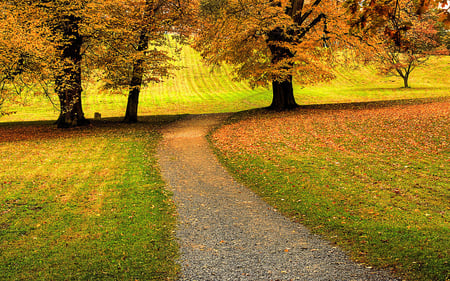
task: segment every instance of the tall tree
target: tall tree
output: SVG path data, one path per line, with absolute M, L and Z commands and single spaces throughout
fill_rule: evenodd
M 105 88 L 113 88 L 121 90 L 128 90 L 128 101 L 124 121 L 130 123 L 137 122 L 138 114 L 139 95 L 143 86 L 150 81 L 160 82 L 171 73 L 173 59 L 169 53 L 167 46 L 173 43 L 173 37 L 181 38 L 187 34 L 188 28 L 183 25 L 190 7 L 188 1 L 174 0 L 109 0 L 108 5 L 101 4 L 106 11 L 107 17 L 97 18 L 98 35 L 93 41 L 94 47 L 88 51 L 94 55 L 87 55 L 93 67 L 101 69 Z
M 200 2 L 200 19 L 201 28 L 196 40 L 195 46 L 209 63 L 227 62 L 235 65 L 235 71 L 238 79 L 247 79 L 254 85 L 271 83 L 273 94 L 272 103 L 270 108 L 279 110 L 297 107 L 293 92 L 293 75 L 302 83 L 318 81 L 333 77 L 324 60 L 329 50 L 330 43 L 338 39 L 331 38 L 341 35 L 346 21 L 345 16 L 341 11 L 340 1 L 322 0 L 309 1 L 304 0 L 204 0 Z
M 22 1 L 13 0 L 9 1 L 2 1 L 2 5 L 8 5 L 19 25 L 11 27 L 10 33 L 15 34 L 20 39 L 19 46 L 23 46 L 19 61 L 15 62 L 13 57 L 9 62 L 21 65 L 20 75 L 31 74 L 35 79 L 30 84 L 38 84 L 43 81 L 51 81 L 54 85 L 54 90 L 58 97 L 60 105 L 60 114 L 57 121 L 58 127 L 69 127 L 87 124 L 88 122 L 84 116 L 81 103 L 81 67 L 83 36 L 81 30 L 83 22 L 83 10 L 86 1 L 80 0 L 57 0 L 53 1 L 47 0 L 34 1 L 28 0 Z M 36 46 L 48 46 L 46 50 L 42 48 L 36 48 Z M 2 34 L 1 40 L 5 40 L 6 35 Z M 39 69 L 33 63 L 39 62 Z
M 80 26 L 82 19 L 77 9 L 72 10 L 65 7 L 58 6 L 53 8 L 55 9 L 53 27 L 59 52 L 56 63 L 55 76 L 55 92 L 57 93 L 60 103 L 60 114 L 57 123 L 58 127 L 68 127 L 88 124 L 89 122 L 84 115 L 82 107 L 82 85 L 81 68 L 83 37 L 80 31 Z

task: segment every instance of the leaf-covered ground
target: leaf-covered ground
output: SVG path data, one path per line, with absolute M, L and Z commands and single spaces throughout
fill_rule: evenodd
M 283 212 L 308 225 L 315 231 L 351 250 L 355 259 L 378 266 L 392 268 L 408 280 L 448 280 L 449 276 L 450 236 L 449 220 L 450 184 L 450 102 L 448 101 L 420 104 L 381 106 L 374 104 L 365 106 L 339 105 L 319 107 L 306 107 L 287 113 L 260 112 L 256 114 L 244 114 L 216 131 L 211 138 L 220 156 L 233 173 Z

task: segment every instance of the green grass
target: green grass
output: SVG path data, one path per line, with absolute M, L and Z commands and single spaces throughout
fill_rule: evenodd
M 132 126 L 94 122 L 94 126 L 60 131 L 48 122 L 43 125 L 31 122 L 38 120 L 56 120 L 58 113 L 47 99 L 40 96 L 25 95 L 17 99 L 21 104 L 8 104 L 6 110 L 18 113 L 0 118 L 0 279 L 36 280 L 84 279 L 149 280 L 174 280 L 177 269 L 174 260 L 177 254 L 176 244 L 173 239 L 174 213 L 170 195 L 166 193 L 155 162 L 154 149 L 160 137 L 155 131 L 158 120 L 165 120 L 167 115 L 225 112 L 235 112 L 269 106 L 272 92 L 265 88 L 252 89 L 242 82 L 235 82 L 230 77 L 230 67 L 224 66 L 213 70 L 202 65 L 198 54 L 188 47 L 181 52 L 179 65 L 183 67 L 163 83 L 147 85 L 141 97 L 139 115 L 159 115 Z M 309 134 L 311 128 L 319 135 L 329 136 L 327 124 L 345 128 L 343 135 L 349 137 L 350 149 L 356 149 L 355 154 L 334 151 L 311 136 L 304 139 L 287 129 L 298 125 L 282 122 L 277 131 L 283 132 L 281 141 L 269 142 L 276 134 L 266 137 L 272 156 L 259 155 L 257 151 L 229 156 L 229 165 L 241 168 L 248 180 L 257 183 L 263 197 L 278 207 L 322 233 L 336 233 L 329 236 L 353 251 L 356 259 L 385 267 L 392 267 L 403 273 L 411 270 L 417 276 L 444 276 L 448 246 L 448 205 L 442 203 L 448 194 L 448 172 L 442 162 L 448 155 L 448 150 L 442 155 L 424 153 L 407 156 L 400 154 L 365 154 L 364 149 L 358 150 L 361 140 L 352 136 L 353 132 L 378 138 L 380 146 L 391 141 L 382 135 L 371 135 L 372 124 L 339 117 L 340 112 L 354 114 L 346 106 L 338 107 L 331 105 L 316 122 L 317 112 L 300 110 L 298 115 L 312 118 L 311 123 L 301 130 Z M 295 87 L 296 102 L 303 105 L 445 97 L 450 93 L 448 74 L 450 70 L 450 56 L 430 60 L 430 65 L 413 72 L 410 89 L 401 89 L 401 79 L 379 76 L 369 66 L 358 70 L 340 68 L 334 81 L 303 88 Z M 124 116 L 127 94 L 107 94 L 99 91 L 96 85 L 86 84 L 83 102 L 86 117 L 93 118 L 94 112 L 100 112 L 103 118 Z M 404 134 L 427 136 L 437 142 L 443 138 L 442 133 L 422 134 L 423 128 L 448 128 L 448 121 L 429 119 L 424 126 L 411 125 L 412 131 L 399 131 Z M 256 120 L 267 118 L 267 127 L 256 126 L 249 136 L 265 130 L 285 119 L 282 115 L 256 115 Z M 397 118 L 387 109 L 383 125 L 400 124 L 405 117 Z M 255 142 L 233 142 L 244 149 Z M 408 144 L 406 151 L 418 151 L 413 142 Z M 381 248 L 380 254 L 374 254 L 373 248 Z M 414 209 L 409 208 L 410 201 L 418 206 Z M 337 146 L 348 145 L 341 139 Z M 295 150 L 300 145 L 304 155 Z M 330 194 L 336 197 L 335 202 L 328 198 Z M 397 134 L 397 141 L 405 136 Z M 401 178 L 397 184 L 393 176 Z M 420 223 L 427 225 L 419 230 Z
M 139 105 L 139 116 L 169 114 L 198 114 L 220 112 L 235 112 L 269 106 L 272 98 L 271 90 L 267 88 L 261 88 L 252 89 L 244 82 L 235 82 L 230 75 L 231 69 L 228 65 L 212 68 L 204 65 L 201 60 L 199 54 L 189 47 L 185 47 L 179 55 L 177 65 L 183 68 L 174 71 L 174 76 L 161 83 L 153 83 L 144 88 Z M 349 67 L 336 67 L 336 79 L 330 82 L 302 88 L 298 85 L 294 87 L 296 100 L 301 105 L 351 102 L 358 101 L 371 101 L 390 100 L 410 98 L 422 98 L 448 96 L 450 91 L 448 74 L 450 70 L 450 56 L 444 56 L 430 59 L 427 66 L 422 67 L 413 72 L 410 83 L 413 88 L 405 89 L 401 88 L 402 82 L 398 77 L 385 77 L 376 74 L 376 70 L 371 67 L 364 67 L 356 69 Z M 99 90 L 98 85 L 87 83 L 84 87 L 83 108 L 87 118 L 93 118 L 95 112 L 100 112 L 103 117 L 123 117 L 126 109 L 127 93 L 117 94 L 109 94 Z M 14 111 L 18 114 L 1 117 L 0 122 L 5 122 L 43 120 L 57 120 L 58 112 L 52 105 L 49 100 L 41 96 L 27 95 L 18 99 L 21 103 L 4 107 L 8 111 Z M 58 104 L 56 97 L 52 99 Z
M 372 66 L 354 68 L 350 66 L 346 67 L 339 66 L 335 69 L 336 79 L 326 83 L 322 83 L 296 91 L 297 95 L 296 98 L 300 104 L 317 104 L 359 102 L 421 98 L 441 97 L 450 95 L 450 79 L 448 73 L 450 73 L 450 56 L 444 56 L 442 57 L 433 57 L 428 60 L 426 64 L 412 72 L 410 80 L 411 88 L 402 88 L 403 83 L 401 77 L 391 76 L 382 76 L 377 74 L 377 70 Z
M 203 64 L 198 53 L 186 46 L 177 57 L 176 65 L 182 68 L 173 72 L 174 76 L 161 83 L 151 83 L 144 88 L 140 98 L 139 109 L 139 116 L 174 114 L 197 114 L 217 112 L 232 112 L 267 106 L 270 104 L 271 94 L 269 89 L 263 88 L 252 89 L 244 82 L 234 82 L 230 75 L 231 70 L 229 66 L 216 67 L 213 69 Z M 127 98 L 127 92 L 111 94 L 99 90 L 98 85 L 87 83 L 84 87 L 83 108 L 87 118 L 93 118 L 95 112 L 100 112 L 103 117 L 122 117 L 125 113 Z M 10 122 L 28 120 L 56 120 L 59 112 L 54 108 L 49 100 L 41 96 L 32 96 L 28 95 L 18 99 L 22 102 L 5 108 L 17 114 L 1 117 L 0 122 Z M 53 96 L 54 103 L 58 104 L 57 98 Z
M 289 113 L 249 112 L 243 113 L 232 122 L 216 131 L 211 138 L 221 159 L 234 175 L 285 214 L 311 227 L 314 232 L 321 234 L 349 250 L 355 259 L 368 264 L 391 269 L 407 280 L 428 280 L 445 281 L 449 279 L 450 233 L 449 217 L 450 187 L 448 162 L 450 157 L 450 101 L 422 104 L 418 101 L 408 104 L 395 103 L 344 105 L 305 107 Z
M 160 139 L 155 122 L 145 122 L 139 125 L 129 126 L 107 123 L 79 129 L 61 131 L 50 125 L 0 127 L 0 280 L 174 280 L 178 270 L 174 261 L 177 254 L 177 244 L 172 235 L 175 223 L 174 206 L 160 176 L 154 153 L 156 145 Z

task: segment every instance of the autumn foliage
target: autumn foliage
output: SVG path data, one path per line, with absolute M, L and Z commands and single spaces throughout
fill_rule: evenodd
M 2 1 L 2 25 L 1 40 L 6 42 L 0 53 L 2 83 L 7 83 L 8 88 L 4 86 L 1 95 L 2 99 L 10 97 L 11 88 L 21 83 L 39 90 L 55 92 L 59 99 L 60 115 L 58 121 L 58 127 L 66 127 L 82 125 L 88 122 L 84 116 L 82 102 L 83 83 L 92 80 L 101 80 L 102 84 L 110 87 L 127 88 L 134 99 L 129 103 L 136 109 L 129 112 L 131 120 L 137 118 L 138 89 L 148 81 L 157 81 L 168 74 L 170 57 L 159 47 L 168 32 L 175 32 L 180 36 L 185 35 L 189 28 L 181 23 L 188 18 L 190 5 L 182 1 L 162 1 L 146 0 L 136 1 L 98 0 L 84 1 L 80 0 L 70 1 L 61 0 L 57 1 Z M 24 80 L 25 74 L 34 77 L 29 81 Z M 9 39 L 16 34 L 14 41 Z
M 346 16 L 342 7 L 338 2 L 325 0 L 309 1 L 268 1 L 264 0 L 252 1 L 225 1 L 212 0 L 200 2 L 200 31 L 196 36 L 196 47 L 210 64 L 229 63 L 235 65 L 236 79 L 245 79 L 256 85 L 271 83 L 273 90 L 273 101 L 271 107 L 277 109 L 295 108 L 296 104 L 292 92 L 292 80 L 295 75 L 298 82 L 302 84 L 326 80 L 332 77 L 326 58 L 332 47 L 343 46 L 346 27 Z
M 393 74 L 402 78 L 405 88 L 409 88 L 409 78 L 414 69 L 424 63 L 432 55 L 444 55 L 449 53 L 439 33 L 442 23 L 442 15 L 448 14 L 447 10 L 438 9 L 438 3 L 427 1 L 419 1 L 396 0 L 394 1 L 373 1 L 361 3 L 347 1 L 347 7 L 354 16 L 351 21 L 351 31 L 356 36 L 361 36 L 367 43 L 365 47 L 368 51 L 367 55 L 376 61 L 379 65 L 381 71 L 386 74 Z
M 383 57 L 386 72 L 394 70 L 407 80 L 410 71 L 437 46 L 437 37 L 432 20 L 445 24 L 448 20 L 448 10 L 437 9 L 438 5 L 445 5 L 449 2 L 428 0 L 414 1 L 399 0 L 377 1 L 348 0 L 344 1 L 324 0 L 179 0 L 126 0 L 16 1 L 1 1 L 0 28 L 0 103 L 6 99 L 14 99 L 15 93 L 26 89 L 47 94 L 54 91 L 58 98 L 60 113 L 58 120 L 58 127 L 69 127 L 87 124 L 82 105 L 83 86 L 88 82 L 98 82 L 103 88 L 129 92 L 125 118 L 126 122 L 136 122 L 140 90 L 148 81 L 161 82 L 173 68 L 173 59 L 167 50 L 167 37 L 177 38 L 183 41 L 191 36 L 197 49 L 208 63 L 215 65 L 225 62 L 234 66 L 236 79 L 248 81 L 254 86 L 268 84 L 272 86 L 273 97 L 271 109 L 287 109 L 297 107 L 293 92 L 293 82 L 302 85 L 333 79 L 333 73 L 330 68 L 330 58 L 338 49 L 357 48 L 360 53 L 372 53 L 371 49 L 360 43 L 375 40 L 383 43 L 377 53 L 387 50 L 388 57 Z

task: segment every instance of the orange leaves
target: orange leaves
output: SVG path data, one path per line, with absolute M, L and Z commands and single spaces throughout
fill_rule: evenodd
M 201 51 L 202 55 L 209 63 L 216 64 L 222 62 L 234 64 L 238 78 L 247 80 L 254 85 L 259 85 L 276 80 L 283 81 L 298 71 L 302 83 L 308 83 L 325 80 L 331 77 L 326 70 L 324 57 L 324 53 L 317 50 L 324 48 L 323 37 L 326 28 L 324 22 L 325 14 L 330 16 L 327 33 L 330 38 L 331 31 L 339 37 L 344 36 L 345 26 L 345 20 L 340 11 L 340 5 L 332 1 L 319 1 L 313 5 L 304 5 L 299 2 L 286 0 L 278 2 L 268 1 L 236 1 L 220 2 L 222 6 L 211 11 L 211 7 L 218 1 L 202 1 L 201 26 L 200 31 L 196 36 L 196 48 Z M 337 48 L 345 44 L 341 43 L 332 47 Z
M 439 153 L 447 148 L 450 140 L 444 137 L 448 129 L 441 125 L 449 122 L 450 110 L 450 102 L 405 106 L 400 106 L 392 108 L 380 108 L 357 110 L 353 109 L 345 110 L 324 110 L 302 109 L 295 112 L 283 113 L 280 117 L 274 118 L 273 114 L 260 115 L 232 124 L 224 126 L 213 135 L 214 142 L 226 152 L 236 153 L 240 151 L 265 155 L 275 148 L 279 151 L 293 151 L 307 153 L 309 145 L 333 151 L 343 151 L 350 154 L 371 153 L 391 153 L 395 154 L 404 153 L 416 154 L 427 153 Z
M 355 17 L 361 17 L 355 21 L 365 25 L 355 28 L 356 33 L 367 41 L 367 48 L 371 48 L 372 60 L 378 62 L 381 73 L 389 73 L 403 78 L 405 88 L 409 87 L 408 80 L 410 74 L 414 69 L 425 61 L 427 57 L 434 53 L 444 53 L 448 52 L 438 36 L 438 23 L 436 20 L 441 12 L 437 8 L 439 4 L 435 1 L 420 1 L 420 3 L 406 0 L 397 0 L 395 1 L 371 1 L 370 7 L 361 7 L 361 11 L 357 12 Z

